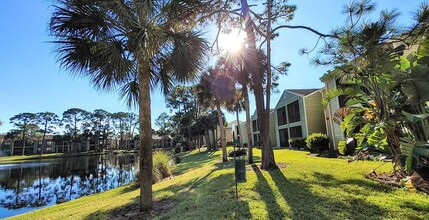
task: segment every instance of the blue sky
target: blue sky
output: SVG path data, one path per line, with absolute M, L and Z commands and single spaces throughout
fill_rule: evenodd
M 13 128 L 8 121 L 13 115 L 24 112 L 32 112 L 51 111 L 60 115 L 69 108 L 76 107 L 91 111 L 101 108 L 110 112 L 129 111 L 123 102 L 118 100 L 118 95 L 114 92 L 96 91 L 86 78 L 78 78 L 71 75 L 65 70 L 61 69 L 53 52 L 53 45 L 47 42 L 54 40 L 48 34 L 48 24 L 51 14 L 52 8 L 49 8 L 53 1 L 45 0 L 2 0 L 0 8 L 0 119 L 5 123 L 0 128 L 0 133 L 4 133 Z M 299 55 L 299 48 L 312 48 L 317 39 L 315 35 L 303 30 L 282 30 L 279 37 L 273 42 L 272 56 L 273 64 L 277 64 L 282 61 L 289 61 L 292 65 L 287 76 L 281 76 L 279 90 L 290 88 L 320 88 L 324 85 L 318 80 L 329 68 L 323 67 L 316 67 L 310 64 L 309 57 Z M 345 0 L 328 0 L 324 1 L 312 0 L 290 0 L 289 3 L 298 5 L 294 20 L 289 24 L 310 26 L 322 32 L 326 32 L 344 23 L 345 17 L 340 12 L 343 5 L 349 2 Z M 407 23 L 410 17 L 410 12 L 418 7 L 422 0 L 377 0 L 378 9 L 398 8 L 402 14 L 400 22 Z M 155 90 L 152 94 L 152 121 L 166 110 L 163 96 Z M 281 94 L 273 94 L 271 106 L 275 106 Z M 234 115 L 227 114 L 227 120 L 231 121 L 235 119 Z M 251 112 L 255 110 L 252 97 Z M 244 119 L 244 114 L 241 114 L 240 118 Z

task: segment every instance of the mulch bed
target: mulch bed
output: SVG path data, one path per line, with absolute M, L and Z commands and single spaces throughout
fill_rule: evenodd
M 146 219 L 154 218 L 163 214 L 167 212 L 173 208 L 176 204 L 176 202 L 172 200 L 170 200 L 164 199 L 166 200 L 154 201 L 153 208 L 154 209 L 143 212 L 139 212 L 139 204 L 135 203 L 127 205 L 123 207 L 121 207 L 107 214 L 107 219 L 129 220 Z
M 372 172 L 366 175 L 365 176 L 365 177 L 374 181 L 382 183 L 388 185 L 400 188 L 404 186 L 401 184 L 401 180 L 407 177 L 403 174 L 398 172 L 390 173 L 386 173 L 378 174 L 374 171 L 372 171 Z M 416 172 L 413 172 L 408 178 L 414 188 L 419 191 L 429 194 L 429 181 L 424 179 L 423 177 Z
M 396 187 L 401 187 L 399 183 L 401 179 L 405 178 L 405 176 L 401 174 L 395 173 L 386 173 L 378 174 L 374 171 L 372 171 L 372 172 L 366 175 L 365 176 L 365 177 L 374 181 L 382 183 L 388 185 Z

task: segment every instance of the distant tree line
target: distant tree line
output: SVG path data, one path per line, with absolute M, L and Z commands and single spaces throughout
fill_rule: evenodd
M 213 150 L 218 149 L 216 145 L 218 137 L 216 137 L 216 127 L 219 125 L 218 114 L 217 110 L 203 108 L 197 99 L 197 86 L 178 86 L 171 91 L 171 93 L 166 96 L 166 106 L 169 110 L 170 114 L 165 112 L 161 113 L 155 121 L 155 125 L 159 127 L 159 130 L 155 132 L 160 136 L 169 135 L 173 140 L 173 142 L 178 143 L 185 149 L 195 149 L 206 145 L 208 150 Z M 223 114 L 221 113 L 223 120 L 222 124 L 226 121 Z
M 96 146 L 96 150 L 100 151 L 107 147 L 109 140 L 114 139 L 118 141 L 118 148 L 124 149 L 129 147 L 129 141 L 134 139 L 138 130 L 138 115 L 130 112 L 121 112 L 111 113 L 102 109 L 97 109 L 91 112 L 78 108 L 70 108 L 63 112 L 61 117 L 55 113 L 51 112 L 26 113 L 20 113 L 10 118 L 10 122 L 15 127 L 5 134 L 5 140 L 20 140 L 23 147 L 22 154 L 24 154 L 26 145 L 31 144 L 35 141 L 41 141 L 42 145 L 39 153 L 43 155 L 45 147 L 47 135 L 51 135 L 53 140 L 57 142 L 66 142 L 68 147 L 68 151 L 77 152 L 78 150 L 77 144 L 85 142 L 90 139 Z

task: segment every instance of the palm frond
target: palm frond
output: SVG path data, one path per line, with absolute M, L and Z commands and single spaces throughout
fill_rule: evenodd
M 139 86 L 138 79 L 136 78 L 132 79 L 129 79 L 129 81 L 121 86 L 121 87 L 118 91 L 120 100 L 123 100 L 125 103 L 129 108 L 136 107 L 138 106 L 139 96 Z

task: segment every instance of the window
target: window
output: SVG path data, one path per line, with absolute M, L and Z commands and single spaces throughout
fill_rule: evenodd
M 280 143 L 280 147 L 289 147 L 288 137 L 288 133 L 287 128 L 283 129 L 280 129 L 279 131 Z
M 288 115 L 289 123 L 297 122 L 300 121 L 300 115 L 299 106 L 299 102 L 297 101 L 294 102 L 288 105 L 287 106 Z
M 294 126 L 296 127 L 291 127 L 290 130 L 290 137 L 293 138 L 302 137 L 302 130 L 301 126 Z
M 281 107 L 283 108 L 277 109 L 278 124 L 279 126 L 287 124 L 286 109 L 286 107 Z
M 258 125 L 257 120 L 253 120 L 252 123 L 253 132 L 257 132 L 258 130 Z
M 260 145 L 259 142 L 259 137 L 260 139 L 259 134 L 254 134 L 253 136 L 254 144 L 253 142 L 254 146 L 259 146 Z

